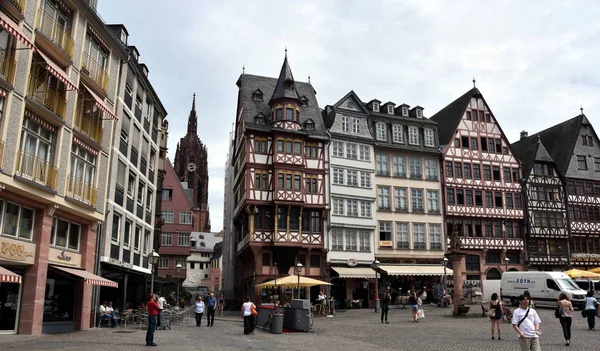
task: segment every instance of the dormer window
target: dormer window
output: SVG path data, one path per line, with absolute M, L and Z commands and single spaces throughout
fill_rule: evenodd
M 308 120 L 305 124 L 305 129 L 308 130 L 315 130 L 315 125 L 313 121 L 312 120 Z
M 265 124 L 265 116 L 261 113 L 259 113 L 255 118 L 255 122 L 258 124 Z
M 405 106 L 403 106 L 402 109 L 402 116 L 407 117 L 409 115 L 409 111 L 407 107 Z
M 382 122 L 377 122 L 376 125 L 376 139 L 380 141 L 386 141 L 387 139 L 387 135 L 386 124 Z
M 259 101 L 263 101 L 263 94 L 261 90 L 257 89 L 253 94 L 253 99 Z
M 308 99 L 304 96 L 303 95 L 300 99 L 302 106 L 308 106 Z
M 373 102 L 373 111 L 375 112 L 379 112 L 379 103 L 375 102 Z
M 392 105 L 388 105 L 387 108 L 387 112 L 388 114 L 392 114 L 393 116 L 394 112 L 394 106 Z
M 420 109 L 416 109 L 416 116 L 417 118 L 421 118 L 423 117 L 422 114 L 422 110 Z

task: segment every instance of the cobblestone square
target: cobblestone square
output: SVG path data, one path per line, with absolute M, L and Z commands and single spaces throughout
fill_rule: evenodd
M 503 340 L 491 340 L 489 319 L 480 315 L 456 319 L 450 316 L 450 309 L 429 306 L 425 307 L 426 319 L 417 324 L 412 322 L 409 309 L 397 309 L 394 305 L 389 314 L 390 324 L 380 324 L 379 315 L 370 310 L 351 310 L 339 313 L 333 318 L 320 317 L 315 320 L 313 333 L 288 333 L 276 335 L 257 329 L 254 335 L 246 336 L 242 334 L 243 325 L 238 313 L 229 311 L 224 318 L 216 318 L 214 327 L 195 327 L 192 320 L 176 325 L 169 331 L 156 331 L 155 342 L 159 345 L 156 350 L 310 350 L 314 349 L 329 350 L 499 350 L 518 350 L 517 338 L 509 323 L 503 323 Z M 18 350 L 22 351 L 39 350 L 144 350 L 145 330 L 132 326 L 125 329 L 113 329 L 105 328 L 67 334 L 35 336 L 17 335 L 0 335 L 0 350 Z M 538 309 L 542 322 L 541 328 L 543 332 L 541 339 L 542 351 L 565 349 L 561 328 L 551 309 Z M 570 350 L 591 350 L 598 344 L 599 331 L 588 331 L 586 321 L 576 311 L 573 323 L 573 338 Z M 472 306 L 472 310 L 480 312 L 479 306 Z

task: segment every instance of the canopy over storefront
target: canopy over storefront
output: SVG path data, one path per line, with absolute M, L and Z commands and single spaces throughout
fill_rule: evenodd
M 444 276 L 444 267 L 440 265 L 381 265 L 380 269 L 384 271 L 389 275 L 398 276 Z M 446 275 L 453 275 L 452 269 L 446 268 Z
M 375 272 L 372 268 L 368 267 L 331 267 L 339 274 L 339 278 L 367 278 L 365 279 L 375 278 Z

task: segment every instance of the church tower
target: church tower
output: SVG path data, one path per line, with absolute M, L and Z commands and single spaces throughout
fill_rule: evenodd
M 208 160 L 206 147 L 199 138 L 197 134 L 197 116 L 195 108 L 195 93 L 193 96 L 192 107 L 188 118 L 187 133 L 180 141 L 177 145 L 174 162 L 174 168 L 177 175 L 182 183 L 187 184 L 188 196 L 190 197 L 193 208 L 194 223 L 193 224 L 195 231 L 210 232 L 210 221 L 208 199 Z

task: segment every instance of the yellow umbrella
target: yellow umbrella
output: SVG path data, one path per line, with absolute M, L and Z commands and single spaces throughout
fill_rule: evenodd
M 596 268 L 588 270 L 588 272 L 592 272 L 595 273 L 600 274 L 600 267 Z
M 568 275 L 570 277 L 574 279 L 579 278 L 588 278 L 592 279 L 596 278 L 600 278 L 600 274 L 588 271 L 580 270 L 576 269 L 573 269 L 563 272 Z
M 291 275 L 286 277 L 280 278 L 256 285 L 259 287 L 280 286 L 298 287 L 298 285 L 301 287 L 309 287 L 321 285 L 332 285 L 332 284 L 319 280 L 303 276 L 300 276 L 300 283 L 298 283 L 298 276 L 294 275 Z

